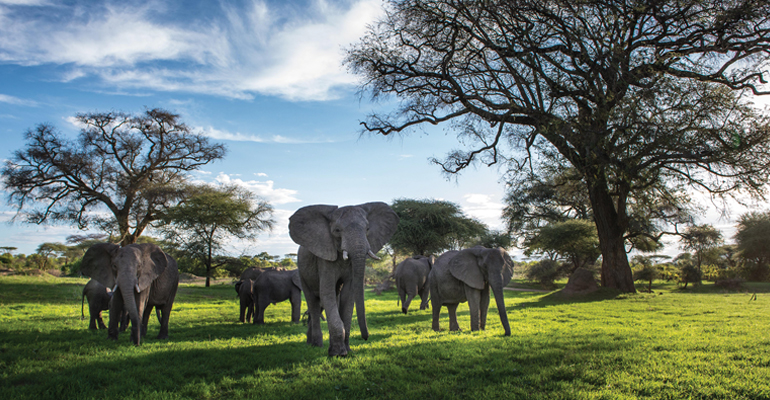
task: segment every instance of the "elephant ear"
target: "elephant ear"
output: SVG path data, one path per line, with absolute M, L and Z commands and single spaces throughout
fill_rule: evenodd
M 147 289 L 157 277 L 161 275 L 168 265 L 168 259 L 165 253 L 156 245 L 147 243 L 135 244 L 129 246 L 137 246 L 141 251 L 141 262 L 138 268 L 137 286 L 141 292 Z
M 99 243 L 90 247 L 85 253 L 81 262 L 81 273 L 91 278 L 105 286 L 111 289 L 115 284 L 115 272 L 112 267 L 112 260 L 121 246 L 110 243 Z
M 306 248 L 316 256 L 328 261 L 336 261 L 338 250 L 330 229 L 330 215 L 339 207 L 330 205 L 311 205 L 299 209 L 289 218 L 290 222 L 289 224 L 290 236 L 294 242 Z
M 367 239 L 371 248 L 372 252 L 377 253 L 388 241 L 395 232 L 398 226 L 399 218 L 397 214 L 384 202 L 370 202 L 358 206 L 366 211 L 369 224 L 369 231 L 367 234 Z
M 299 270 L 293 270 L 295 271 L 292 275 L 291 280 L 294 285 L 301 290 L 301 282 L 299 274 Z
M 484 288 L 486 280 L 482 271 L 482 265 L 481 265 L 484 249 L 476 248 L 459 251 L 449 262 L 449 270 L 452 276 L 469 286 L 480 291 Z
M 512 278 L 514 270 L 514 263 L 512 259 L 504 249 L 499 249 L 503 256 L 504 264 L 502 268 L 502 278 L 503 286 L 507 286 L 510 282 Z

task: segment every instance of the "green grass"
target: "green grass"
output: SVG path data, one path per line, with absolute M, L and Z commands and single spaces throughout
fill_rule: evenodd
M 558 293 L 505 292 L 513 334 L 505 338 L 493 302 L 486 332 L 470 332 L 467 304 L 459 307 L 461 332 L 432 332 L 430 310 L 401 315 L 394 292 L 367 296 L 367 314 L 371 336 L 364 342 L 355 327 L 351 339 L 352 357 L 328 359 L 326 349 L 305 345 L 305 326 L 289 323 L 289 302 L 268 307 L 265 326 L 238 324 L 238 303 L 232 286 L 181 286 L 171 318 L 169 341 L 154 340 L 160 326 L 154 318 L 150 323 L 148 337 L 141 347 L 132 346 L 125 332 L 116 343 L 107 339 L 105 331 L 87 331 L 88 320 L 80 320 L 80 293 L 86 279 L 12 276 L 0 278 L 0 399 L 181 398 L 212 399 L 413 399 L 493 398 L 498 399 L 770 399 L 770 284 L 749 284 L 748 292 L 728 293 L 706 285 L 684 292 L 664 283 L 654 286 L 654 294 L 619 295 L 604 292 L 578 300 L 562 299 Z M 449 327 L 445 308 L 441 328 Z

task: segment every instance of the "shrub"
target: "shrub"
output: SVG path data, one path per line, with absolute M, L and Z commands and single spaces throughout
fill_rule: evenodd
M 530 266 L 529 269 L 526 273 L 526 279 L 539 283 L 543 288 L 550 289 L 554 288 L 554 280 L 564 277 L 569 268 L 570 267 L 557 261 L 549 259 L 544 259 Z

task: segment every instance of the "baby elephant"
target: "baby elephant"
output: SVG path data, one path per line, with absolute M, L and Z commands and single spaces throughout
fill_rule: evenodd
M 407 314 L 410 305 L 415 296 L 419 294 L 421 299 L 420 310 L 424 310 L 428 308 L 428 302 L 430 294 L 428 279 L 434 261 L 434 257 L 427 257 L 420 255 L 416 255 L 399 263 L 395 270 L 394 275 L 399 296 L 402 306 L 402 313 Z
M 292 312 L 291 321 L 295 323 L 300 323 L 301 289 L 301 285 L 298 270 L 283 271 L 277 270 L 266 270 L 255 280 L 253 289 L 256 300 L 255 303 L 255 323 L 264 324 L 264 311 L 270 303 L 275 303 L 290 300 L 292 307 Z
M 110 305 L 110 301 L 112 297 L 112 291 L 95 280 L 91 279 L 83 288 L 81 302 L 81 319 L 84 319 L 84 303 L 86 298 L 88 298 L 90 318 L 89 329 L 96 330 L 98 325 L 98 329 L 106 329 L 106 326 L 103 321 L 101 313 L 104 310 L 108 310 Z
M 254 281 L 251 279 L 245 279 L 236 283 L 235 287 L 240 299 L 240 315 L 239 319 L 241 323 L 247 322 L 251 322 L 252 317 L 254 314 L 255 296 L 254 287 Z M 254 322 L 256 323 L 256 318 L 254 318 Z
M 86 297 L 89 303 L 89 308 L 90 318 L 89 329 L 96 330 L 98 325 L 98 329 L 107 329 L 102 318 L 101 311 L 109 309 L 113 293 L 109 288 L 105 287 L 96 280 L 91 279 L 83 288 L 81 302 L 81 319 L 85 319 L 83 310 Z M 128 328 L 129 321 L 127 312 L 124 312 L 119 315 L 119 331 L 124 331 Z

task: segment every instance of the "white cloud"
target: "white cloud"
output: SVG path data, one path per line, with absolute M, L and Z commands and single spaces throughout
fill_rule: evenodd
M 359 0 L 342 4 L 320 0 L 312 0 L 309 9 L 291 9 L 291 3 L 268 3 L 261 0 L 255 0 L 240 9 L 220 2 L 222 18 L 216 19 L 214 12 L 197 20 L 176 20 L 172 10 L 161 2 L 107 4 L 102 6 L 49 6 L 50 13 L 25 13 L 21 5 L 44 5 L 40 2 L 0 2 L 0 61 L 23 65 L 56 64 L 70 66 L 62 80 L 75 80 L 94 75 L 119 88 L 148 89 L 164 91 L 201 93 L 245 99 L 257 93 L 277 96 L 291 100 L 323 100 L 334 98 L 339 89 L 353 85 L 356 80 L 341 67 L 343 49 L 363 35 L 367 25 L 381 13 L 381 2 L 377 0 Z M 63 18 L 49 18 L 61 14 Z
M 265 177 L 269 176 L 265 173 L 261 173 L 262 172 L 258 173 L 255 173 L 256 176 L 261 177 Z
M 243 141 L 247 141 L 261 143 L 294 144 L 327 143 L 333 143 L 334 141 L 330 139 L 307 140 L 291 138 L 279 135 L 263 136 L 252 134 L 245 134 L 238 132 L 234 133 L 217 129 L 212 127 L 198 128 L 198 130 L 202 135 L 218 140 Z
M 302 201 L 295 197 L 298 191 L 290 189 L 275 188 L 273 180 L 261 181 L 253 180 L 245 181 L 241 179 L 235 179 L 230 175 L 221 172 L 215 179 L 218 182 L 224 184 L 235 184 L 245 188 L 265 199 L 272 204 L 283 204 Z
M 463 196 L 464 201 L 461 205 L 465 213 L 480 220 L 486 224 L 492 229 L 502 229 L 503 225 L 501 218 L 502 210 L 505 206 L 501 203 L 493 200 L 491 196 L 486 194 L 467 194 Z
M 35 101 L 23 99 L 16 97 L 8 95 L 0 94 L 0 103 L 5 103 L 14 105 L 18 105 L 34 107 L 38 105 Z

